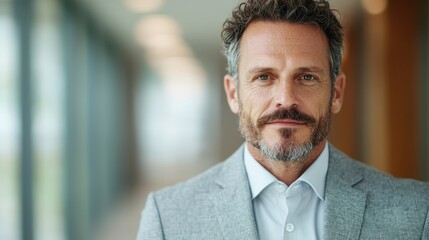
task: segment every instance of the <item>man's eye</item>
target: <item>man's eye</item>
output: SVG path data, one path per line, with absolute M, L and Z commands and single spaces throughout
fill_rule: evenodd
M 301 78 L 306 81 L 312 81 L 317 79 L 312 75 L 310 75 L 306 74 L 308 75 L 303 75 Z
M 270 76 L 266 74 L 262 74 L 264 75 L 260 75 L 256 78 L 259 80 L 265 81 L 270 79 Z

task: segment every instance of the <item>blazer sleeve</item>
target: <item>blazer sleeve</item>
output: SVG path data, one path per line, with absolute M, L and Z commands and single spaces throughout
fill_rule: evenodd
M 429 239 L 429 210 L 428 208 L 427 216 L 425 222 L 422 236 L 422 240 L 426 240 Z
M 154 193 L 150 193 L 147 200 L 146 205 L 143 210 L 141 215 L 141 219 L 138 232 L 137 240 L 160 240 L 164 239 L 161 221 L 158 208 L 155 197 Z

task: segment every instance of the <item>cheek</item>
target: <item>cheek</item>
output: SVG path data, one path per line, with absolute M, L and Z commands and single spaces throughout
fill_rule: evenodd
M 240 107 L 242 111 L 246 111 L 245 112 L 251 119 L 254 125 L 258 120 L 258 119 L 262 117 L 267 112 L 266 109 L 267 109 L 265 104 L 264 104 L 262 99 L 254 97 L 250 98 L 247 98 L 244 102 L 243 101 Z
M 329 114 L 331 113 L 332 105 L 331 96 L 329 95 L 320 100 L 319 109 L 319 117 L 320 117 L 327 114 L 328 112 Z
M 331 105 L 330 95 L 328 96 L 323 95 L 319 94 L 312 94 L 314 95 L 309 95 L 304 99 L 303 100 L 302 108 L 300 108 L 301 111 L 311 116 L 317 120 L 320 120 L 320 117 L 326 114 L 327 111 L 330 110 Z
M 269 109 L 272 97 L 272 93 L 273 92 L 268 89 L 262 89 L 254 87 L 253 88 L 249 88 L 244 91 L 240 92 L 240 101 L 241 107 L 245 107 L 244 108 L 252 117 L 253 119 L 256 115 L 256 117 L 260 117 L 264 114 L 266 114 Z

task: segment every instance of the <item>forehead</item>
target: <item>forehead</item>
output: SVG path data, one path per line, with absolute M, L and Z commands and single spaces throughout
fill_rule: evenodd
M 256 21 L 251 23 L 245 30 L 240 43 L 240 65 L 250 62 L 265 62 L 270 60 L 280 60 L 288 62 L 317 65 L 322 68 L 329 68 L 328 51 L 328 41 L 323 31 L 312 25 L 283 22 Z

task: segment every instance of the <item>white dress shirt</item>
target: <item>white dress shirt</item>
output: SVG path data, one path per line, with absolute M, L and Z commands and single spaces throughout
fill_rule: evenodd
M 289 186 L 280 181 L 269 172 L 253 158 L 246 145 L 244 154 L 245 165 L 249 180 L 252 196 L 255 215 L 259 237 L 262 240 L 280 240 L 289 239 L 304 240 L 322 239 L 324 230 L 324 214 L 325 204 L 324 200 L 325 188 L 325 183 L 328 166 L 329 152 L 327 143 L 322 153 L 310 167 L 294 182 Z

